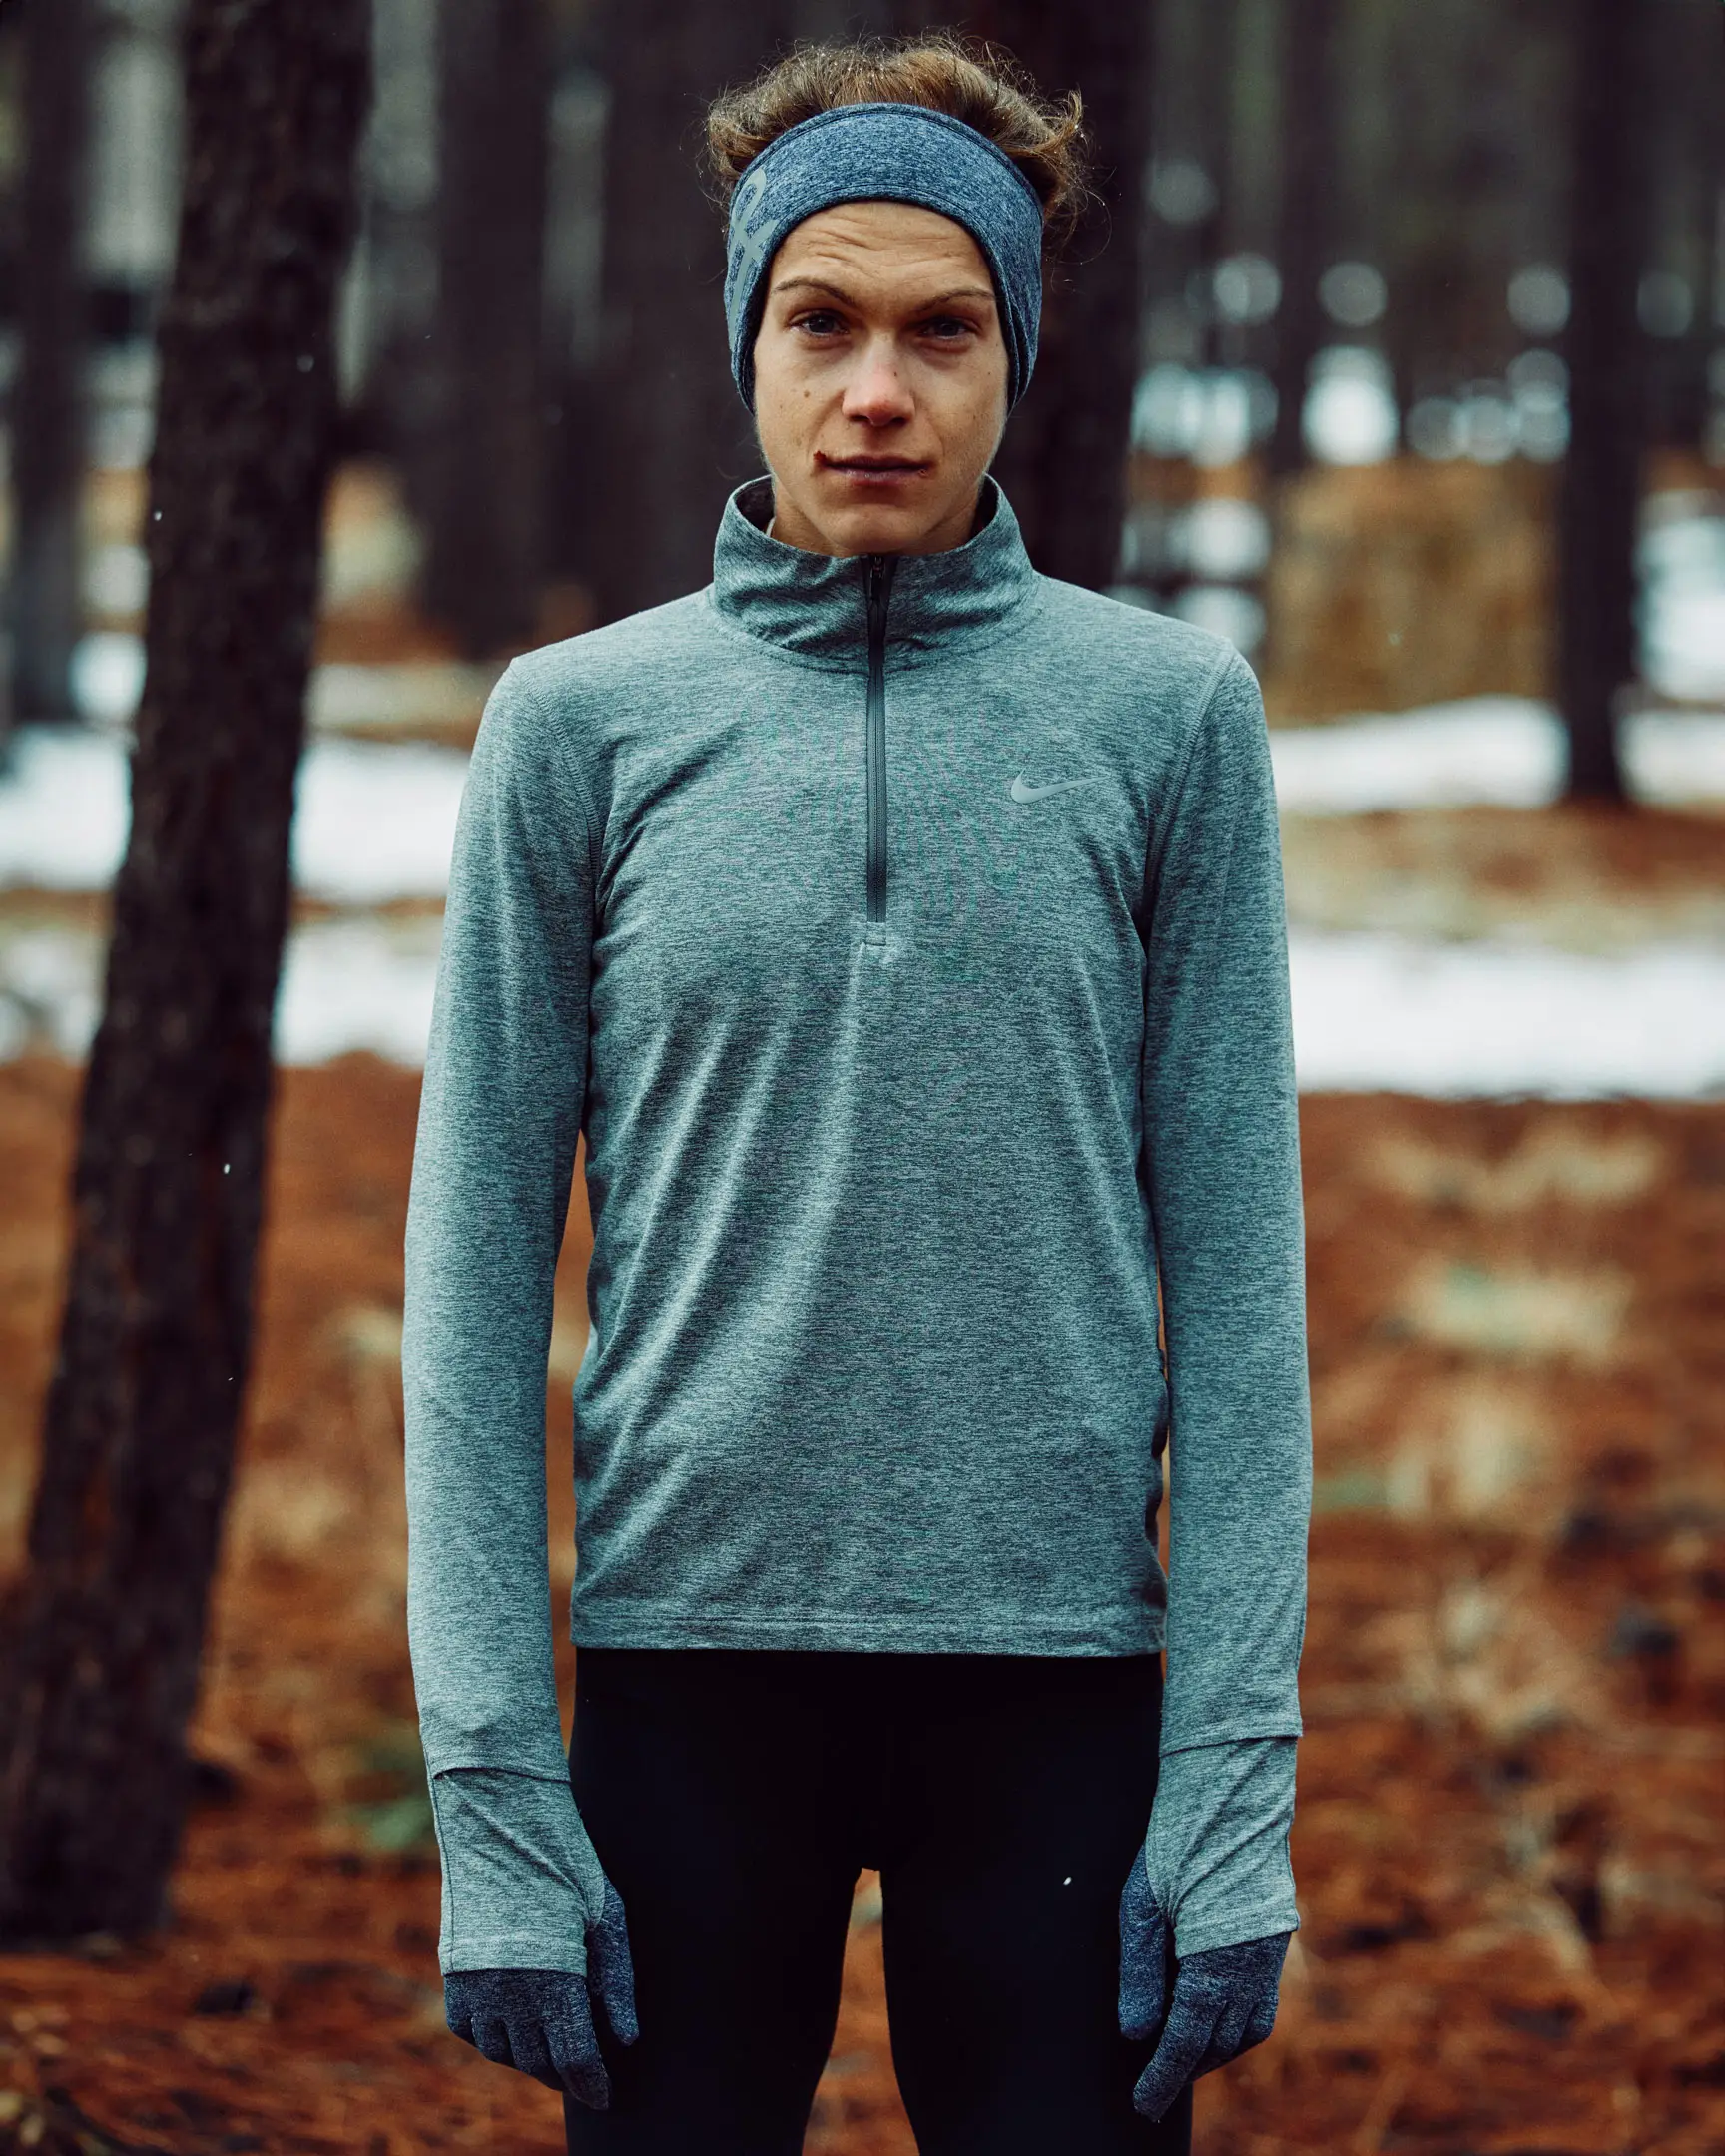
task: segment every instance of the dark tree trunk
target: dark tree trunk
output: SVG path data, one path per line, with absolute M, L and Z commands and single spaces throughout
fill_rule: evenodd
M 79 506 L 85 455 L 86 292 L 82 245 L 88 174 L 91 62 L 94 44 L 91 0 L 29 0 L 23 29 L 25 156 L 22 196 L 24 239 L 19 291 L 20 366 L 12 409 L 13 479 L 16 531 L 10 613 L 12 715 L 20 721 L 72 717 L 71 659 L 80 621 Z
M 1149 56 L 1154 0 L 1075 0 L 1056 8 L 1043 0 L 993 0 L 966 13 L 962 27 L 1005 45 L 1050 96 L 1076 87 L 1083 99 L 1095 163 L 1093 185 L 1101 200 L 1085 219 L 1047 284 L 1036 374 L 1011 419 L 994 469 L 1020 521 L 1029 555 L 1042 572 L 1095 589 L 1116 577 L 1126 494 L 1131 408 L 1138 363 L 1143 177 L 1149 150 Z
M 700 588 L 711 579 L 715 530 L 729 490 L 764 467 L 754 432 L 729 375 L 723 308 L 723 221 L 701 180 L 704 109 L 720 88 L 756 74 L 791 28 L 790 11 L 767 0 L 690 5 L 687 0 L 608 0 L 602 27 L 604 66 L 612 94 L 606 137 L 602 304 L 605 349 L 598 411 L 583 416 L 598 478 L 592 558 L 601 615 L 610 619 Z
M 544 251 L 552 67 L 544 0 L 440 0 L 439 25 L 438 291 L 428 463 L 428 550 L 424 601 L 473 658 L 518 649 L 532 641 L 537 621 L 547 445 L 543 341 Z
M 1337 0 L 1284 0 L 1282 170 L 1277 267 L 1282 279 L 1282 294 L 1275 324 L 1277 415 L 1269 447 L 1270 471 L 1279 477 L 1297 469 L 1306 461 L 1302 425 L 1310 369 L 1326 335 L 1318 285 L 1333 244 L 1333 188 L 1338 129 L 1334 52 Z
M 185 26 L 189 149 L 178 263 L 160 326 L 161 388 L 150 488 L 147 672 L 134 759 L 132 835 L 116 886 L 105 1012 L 90 1058 L 74 1178 L 70 1277 L 23 1575 L 8 1598 L 0 1683 L 0 1935 L 55 1940 L 98 1929 L 137 1935 L 160 1921 L 187 1792 L 184 1731 L 196 1694 L 205 1619 L 247 1370 L 272 1069 L 272 1021 L 288 900 L 288 843 L 316 590 L 320 519 L 336 412 L 331 330 L 336 280 L 352 229 L 355 149 L 369 74 L 365 0 L 192 0 Z
M 1214 271 L 1227 250 L 1233 114 L 1232 78 L 1238 52 L 1238 0 L 1196 0 L 1195 75 L 1193 90 L 1199 161 L 1214 187 L 1212 209 L 1189 229 L 1194 257 L 1188 289 L 1196 292 L 1201 329 L 1200 363 L 1212 367 L 1224 362 L 1224 341 L 1213 292 Z
M 1570 744 L 1570 795 L 1622 801 L 1625 789 L 1616 746 L 1617 697 L 1634 673 L 1635 542 L 1645 419 L 1645 365 L 1636 305 L 1647 222 L 1646 11 L 1615 0 L 1579 0 L 1570 199 L 1571 309 L 1564 345 L 1570 376 L 1571 437 L 1559 494 L 1557 693 Z

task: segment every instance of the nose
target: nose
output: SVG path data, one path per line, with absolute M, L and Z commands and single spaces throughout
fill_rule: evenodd
M 858 357 L 856 368 L 848 380 L 842 409 L 844 415 L 877 427 L 912 415 L 913 402 L 890 336 L 870 336 Z

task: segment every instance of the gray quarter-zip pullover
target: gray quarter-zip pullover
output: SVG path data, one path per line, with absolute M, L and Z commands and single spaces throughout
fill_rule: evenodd
M 936 555 L 830 559 L 767 538 L 768 482 L 732 496 L 707 590 L 516 660 L 491 696 L 475 747 L 454 853 L 408 1220 L 405 1348 L 410 1650 L 444 1863 L 443 1967 L 582 1967 L 579 1902 L 597 1874 L 567 1786 L 547 1620 L 544 1399 L 553 1282 L 580 1133 L 593 1227 L 588 1342 L 574 1389 L 578 1553 L 569 1624 L 576 1645 L 1168 1655 L 1162 1778 L 1148 1858 L 1184 1955 L 1294 1924 L 1288 1858 L 1310 1480 L 1299 1159 L 1280 857 L 1263 704 L 1246 662 L 1208 633 L 1038 575 L 992 480 L 972 539 Z M 1170 1453 L 1170 1578 L 1154 1539 Z

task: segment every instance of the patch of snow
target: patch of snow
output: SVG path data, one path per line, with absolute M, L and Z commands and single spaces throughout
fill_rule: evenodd
M 1437 1097 L 1709 1097 L 1725 1093 L 1725 949 L 1709 944 L 1661 944 L 1613 956 L 1582 955 L 1505 939 L 1439 944 L 1384 933 L 1326 934 L 1294 930 L 1290 945 L 1297 1074 L 1302 1091 L 1394 1090 Z
M 1643 671 L 1651 684 L 1663 694 L 1682 700 L 1698 701 L 1725 695 L 1725 589 L 1688 588 L 1672 584 L 1653 586 L 1644 596 L 1640 611 Z
M 420 744 L 370 744 L 326 738 L 309 744 L 299 768 L 292 844 L 294 883 L 304 893 L 338 904 L 369 904 L 396 897 L 441 896 L 446 889 L 452 842 L 468 758 L 462 753 Z
M 1216 496 L 1200 499 L 1173 517 L 1168 536 L 1168 556 L 1174 564 L 1187 567 L 1200 577 L 1216 580 L 1242 579 L 1260 576 L 1270 559 L 1271 529 L 1268 517 L 1256 503 L 1232 497 Z
M 400 926 L 357 920 L 307 924 L 289 938 L 275 1018 L 277 1056 L 287 1064 L 313 1064 L 364 1049 L 405 1067 L 422 1067 L 428 1039 L 441 923 L 433 921 Z
M 129 631 L 108 630 L 87 634 L 74 645 L 71 663 L 71 691 L 76 710 L 95 726 L 112 728 L 126 725 L 135 715 L 143 691 L 146 667 L 144 638 Z
M 361 732 L 384 727 L 437 727 L 475 724 L 500 669 L 495 666 L 449 662 L 424 662 L 368 666 L 330 662 L 312 673 L 308 699 L 308 723 L 312 730 Z
M 1271 743 L 1279 806 L 1286 812 L 1321 815 L 1476 806 L 1543 808 L 1560 797 L 1567 770 L 1567 742 L 1553 707 L 1535 700 L 1503 696 L 1476 698 L 1390 715 L 1345 720 L 1324 726 L 1274 728 Z M 1631 793 L 1650 804 L 1667 805 L 1725 799 L 1725 714 L 1721 713 L 1644 711 L 1625 718 L 1618 737 Z
M 467 759 L 464 753 L 421 744 L 378 744 L 329 739 L 309 743 L 299 767 L 292 845 L 295 884 L 305 894 L 341 904 L 370 904 L 397 897 L 435 897 L 443 894 Z M 0 886 L 93 891 L 111 883 L 124 851 L 130 820 L 128 751 L 120 736 L 71 728 L 22 728 L 15 739 L 11 769 L 0 780 Z
M 494 664 L 428 661 L 370 665 L 333 662 L 313 668 L 308 685 L 307 722 L 310 729 L 363 732 L 380 728 L 469 726 L 475 722 L 502 668 Z M 88 633 L 75 644 L 72 663 L 72 690 L 75 707 L 87 722 L 101 728 L 122 728 L 135 717 L 146 676 L 144 638 L 131 630 L 109 629 Z M 88 572 L 91 602 L 118 612 L 142 596 L 135 580 L 148 574 L 141 549 L 110 547 L 99 551 Z
M 100 1013 L 106 943 L 88 931 L 49 923 L 0 934 L 0 1060 L 10 1060 L 31 1045 L 45 1046 L 70 1059 L 82 1058 L 90 1044 Z
M 422 1067 L 428 1035 L 441 923 L 434 917 L 395 921 L 361 918 L 303 925 L 288 937 L 276 1011 L 275 1040 L 277 1056 L 284 1064 L 315 1064 L 348 1052 L 368 1050 L 408 1068 Z M 36 1046 L 76 1060 L 87 1054 L 100 1016 L 105 942 L 91 931 L 54 924 L 11 928 L 0 922 L 0 1062 Z
M 1321 350 L 1314 362 L 1302 415 L 1302 434 L 1309 451 L 1321 462 L 1343 465 L 1375 464 L 1394 454 L 1401 424 L 1388 365 L 1381 354 L 1369 347 L 1340 345 Z
M 1641 670 L 1658 692 L 1680 700 L 1703 701 L 1725 696 L 1725 515 L 1718 514 L 1704 493 L 1678 489 L 1654 495 L 1643 504 L 1643 525 L 1636 549 L 1642 587 L 1637 606 Z
M 1279 807 L 1285 811 L 1309 814 L 1341 814 L 1376 810 L 1484 805 L 1541 807 L 1559 794 L 1567 761 L 1562 730 L 1548 706 L 1513 697 L 1483 697 L 1416 711 L 1339 721 L 1331 725 L 1271 730 L 1271 745 Z
M 1184 587 L 1169 603 L 1168 612 L 1227 639 L 1248 657 L 1262 641 L 1265 625 L 1265 608 L 1254 594 L 1233 585 L 1197 583 Z
M 96 890 L 110 884 L 123 854 L 130 823 L 129 776 L 126 747 L 117 737 L 68 727 L 24 727 L 13 737 L 9 766 L 0 767 L 0 886 L 25 886 L 53 890 Z
M 1647 711 L 1630 718 L 1621 738 L 1631 789 L 1639 800 L 1653 805 L 1674 806 L 1708 800 L 1725 801 L 1725 714 Z
M 145 549 L 133 543 L 109 542 L 91 548 L 84 567 L 84 595 L 86 603 L 97 612 L 122 615 L 142 613 L 148 597 L 149 569 Z

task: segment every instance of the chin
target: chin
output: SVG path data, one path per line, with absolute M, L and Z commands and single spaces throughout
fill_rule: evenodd
M 848 555 L 899 551 L 936 528 L 945 512 L 924 503 L 867 502 L 837 506 L 821 519 L 821 526 L 838 550 Z
M 838 517 L 830 528 L 847 553 L 893 552 L 923 535 L 926 526 L 923 519 L 900 514 L 883 514 L 877 510 L 871 513 Z

